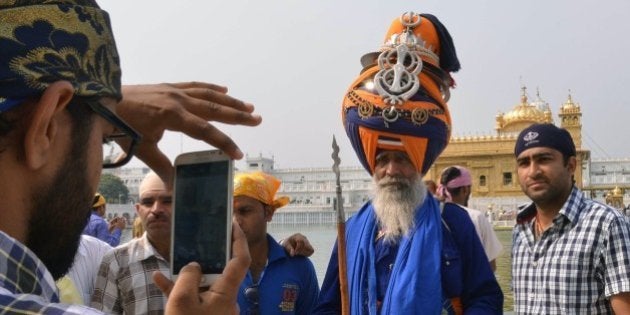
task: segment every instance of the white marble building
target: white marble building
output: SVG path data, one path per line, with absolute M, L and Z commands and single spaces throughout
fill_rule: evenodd
M 280 209 L 276 214 L 271 224 L 288 225 L 313 225 L 322 224 L 327 225 L 336 223 L 336 214 L 334 207 L 336 200 L 336 179 L 331 167 L 320 167 L 275 169 L 273 159 L 260 156 L 256 157 L 246 156 L 244 171 L 260 170 L 271 174 L 283 181 L 278 194 L 288 196 L 291 200 L 290 204 Z M 593 198 L 603 202 L 606 192 L 617 186 L 625 190 L 624 197 L 624 205 L 630 204 L 630 159 L 616 159 L 600 160 L 594 159 L 586 167 L 584 181 L 584 190 L 593 192 Z M 340 166 L 343 204 L 346 218 L 355 213 L 369 198 L 372 185 L 372 180 L 368 173 L 360 166 Z M 141 168 L 124 168 L 108 171 L 122 179 L 129 189 L 130 193 L 130 204 L 120 205 L 110 205 L 107 212 L 114 216 L 124 216 L 131 219 L 135 217 L 135 211 L 132 204 L 137 200 L 138 185 L 144 176 L 150 171 L 147 167 Z M 522 204 L 529 201 L 527 197 L 517 198 L 477 198 L 473 196 L 469 202 L 470 207 L 487 212 L 490 219 L 494 221 L 500 221 L 502 216 L 513 212 Z

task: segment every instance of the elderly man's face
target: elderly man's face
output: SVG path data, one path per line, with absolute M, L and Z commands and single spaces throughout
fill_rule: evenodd
M 392 150 L 393 151 L 383 151 L 377 155 L 375 165 L 374 176 L 377 181 L 380 180 L 386 176 L 397 178 L 404 178 L 410 180 L 417 177 L 417 172 L 413 163 L 405 152 Z
M 380 228 L 384 232 L 385 240 L 395 240 L 402 236 L 407 234 L 413 227 L 415 210 L 424 198 L 426 192 L 423 186 L 420 174 L 416 172 L 415 166 L 404 152 L 398 151 L 384 151 L 377 156 L 375 170 L 373 175 L 373 179 L 375 184 L 374 193 L 374 197 L 372 201 Z

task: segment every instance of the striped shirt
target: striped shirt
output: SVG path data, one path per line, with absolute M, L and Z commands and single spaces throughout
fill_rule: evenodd
M 551 227 L 544 231 L 539 240 L 535 242 L 532 225 L 536 212 L 535 204 L 531 204 L 519 213 L 513 233 L 512 266 L 512 285 L 514 293 L 514 305 L 516 314 L 613 314 L 609 298 L 614 295 L 625 292 L 630 292 L 630 222 L 619 211 L 585 197 L 581 191 L 574 187 L 568 199 L 554 219 Z
M 90 299 L 94 289 L 94 284 L 103 256 L 113 248 L 108 244 L 94 237 L 84 234 L 82 235 L 78 250 L 71 268 L 67 274 L 80 293 L 84 304 L 89 305 L 90 303 Z
M 15 239 L 0 231 L 0 314 L 13 313 L 24 314 L 28 313 L 67 314 L 102 314 L 97 311 L 84 306 L 60 304 L 58 295 L 54 280 L 45 266 L 32 251 Z
M 134 239 L 125 244 L 118 246 L 104 256 L 96 280 L 94 292 L 91 299 L 91 306 L 107 313 L 132 315 L 133 314 L 163 314 L 165 309 L 166 297 L 154 283 L 152 279 L 152 272 L 161 271 L 165 276 L 170 277 L 169 264 L 155 249 L 148 241 L 146 231 L 141 238 Z

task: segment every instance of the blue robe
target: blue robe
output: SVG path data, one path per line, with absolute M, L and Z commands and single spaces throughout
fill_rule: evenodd
M 417 230 L 397 244 L 390 246 L 395 249 L 390 251 L 394 262 L 391 273 L 374 266 L 376 258 L 365 257 L 374 254 L 374 235 L 376 222 L 372 206 L 369 202 L 353 217 L 348 220 L 346 228 L 349 285 L 350 286 L 351 314 L 440 314 L 442 306 L 447 309 L 450 307 L 449 298 L 460 297 L 465 314 L 502 314 L 503 302 L 503 295 L 491 269 L 484 251 L 468 215 L 462 208 L 454 204 L 447 203 L 441 216 L 444 224 L 435 225 L 436 209 L 439 218 L 438 202 L 429 195 L 422 206 L 417 210 L 416 223 L 420 222 L 424 210 L 425 219 L 432 219 L 434 223 L 424 225 L 440 231 L 439 237 L 432 232 L 418 233 L 423 225 L 415 225 Z M 320 294 L 315 314 L 338 314 L 340 309 L 340 299 L 337 254 L 337 248 L 335 244 Z M 439 267 L 435 274 L 425 278 L 422 270 L 393 270 L 407 265 L 406 269 L 420 269 L 412 265 L 413 261 L 422 262 L 425 269 L 437 261 Z M 431 236 L 436 238 L 428 240 L 436 244 L 442 241 L 438 257 L 435 256 L 432 248 L 427 246 L 424 240 L 413 240 L 417 237 L 424 238 Z M 387 288 L 382 300 L 382 307 L 378 310 L 377 286 L 383 282 Z M 371 239 L 372 243 L 361 248 L 350 249 L 350 244 L 360 243 L 366 239 Z M 432 292 L 419 291 L 436 287 L 441 287 L 441 296 L 429 296 Z M 426 304 L 416 303 L 416 296 L 419 300 L 434 299 Z M 431 256 L 414 257 L 413 252 L 418 254 L 423 251 Z M 416 249 L 403 250 L 407 245 Z M 436 300 L 440 309 L 436 309 Z M 356 280 L 361 277 L 365 280 Z

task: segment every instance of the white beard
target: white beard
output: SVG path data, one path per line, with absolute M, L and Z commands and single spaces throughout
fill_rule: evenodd
M 378 223 L 384 236 L 385 242 L 393 242 L 406 235 L 411 231 L 414 226 L 415 209 L 424 201 L 426 194 L 426 189 L 418 173 L 414 178 L 410 179 L 399 177 L 390 177 L 386 176 L 378 180 L 373 176 L 374 187 L 373 191 L 374 197 L 372 201 Z

